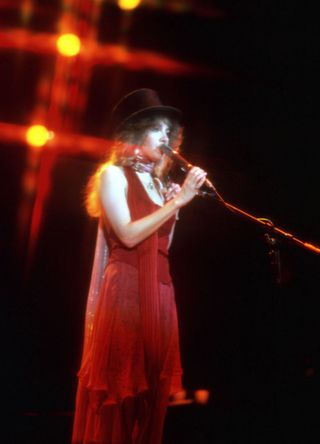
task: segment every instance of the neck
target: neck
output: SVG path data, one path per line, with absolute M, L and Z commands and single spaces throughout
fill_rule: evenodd
M 153 173 L 155 165 L 155 163 L 154 162 L 140 161 L 134 161 L 130 166 L 136 171 L 140 172 L 144 172 Z

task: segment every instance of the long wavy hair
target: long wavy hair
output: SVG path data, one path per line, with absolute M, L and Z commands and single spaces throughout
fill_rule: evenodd
M 114 141 L 111 151 L 111 155 L 101 164 L 100 164 L 95 172 L 89 179 L 85 191 L 85 206 L 88 213 L 91 217 L 100 217 L 101 213 L 101 207 L 99 195 L 100 189 L 100 180 L 102 172 L 111 164 L 122 166 L 128 166 L 133 164 L 136 156 L 135 151 L 140 146 L 144 139 L 148 130 L 149 130 L 159 121 L 163 121 L 168 124 L 170 130 L 169 137 L 169 145 L 175 150 L 179 151 L 183 138 L 183 129 L 178 122 L 163 115 L 157 114 L 130 121 L 117 132 L 114 136 Z M 163 156 L 161 160 L 155 165 L 154 174 L 167 187 L 170 181 L 169 172 L 172 166 L 172 162 L 169 157 Z

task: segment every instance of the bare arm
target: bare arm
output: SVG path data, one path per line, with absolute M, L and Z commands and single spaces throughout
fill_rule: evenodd
M 119 167 L 111 165 L 102 173 L 100 195 L 102 206 L 111 225 L 115 233 L 121 242 L 127 247 L 132 248 L 155 232 L 160 226 L 174 215 L 178 209 L 190 202 L 196 194 L 198 189 L 204 182 L 206 175 L 203 171 L 196 167 L 191 169 L 179 193 L 172 199 L 168 201 L 165 205 L 154 212 L 136 221 L 132 222 L 126 196 L 127 184 L 125 176 Z

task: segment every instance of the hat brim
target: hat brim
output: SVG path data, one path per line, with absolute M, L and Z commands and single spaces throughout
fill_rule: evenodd
M 127 124 L 144 117 L 151 116 L 157 114 L 161 115 L 180 121 L 182 114 L 180 110 L 174 107 L 168 106 L 151 106 L 135 112 L 133 113 L 125 119 L 114 129 L 114 133 L 118 131 L 127 125 Z

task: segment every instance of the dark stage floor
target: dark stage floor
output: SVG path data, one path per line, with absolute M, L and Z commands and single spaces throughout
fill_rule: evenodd
M 260 444 L 316 444 L 320 443 L 319 418 L 319 410 L 308 396 L 308 404 L 301 394 L 287 394 L 280 399 L 269 397 L 269 403 L 265 400 L 260 403 L 247 400 L 229 405 L 225 405 L 212 402 L 206 405 L 193 404 L 169 407 L 166 420 L 163 444 L 229 444 L 233 443 Z M 11 433 L 4 443 L 9 444 L 22 444 L 26 443 L 39 444 L 69 444 L 72 424 L 72 412 L 31 412 L 16 415 L 11 429 Z M 311 389 L 316 397 L 316 392 L 313 386 Z

